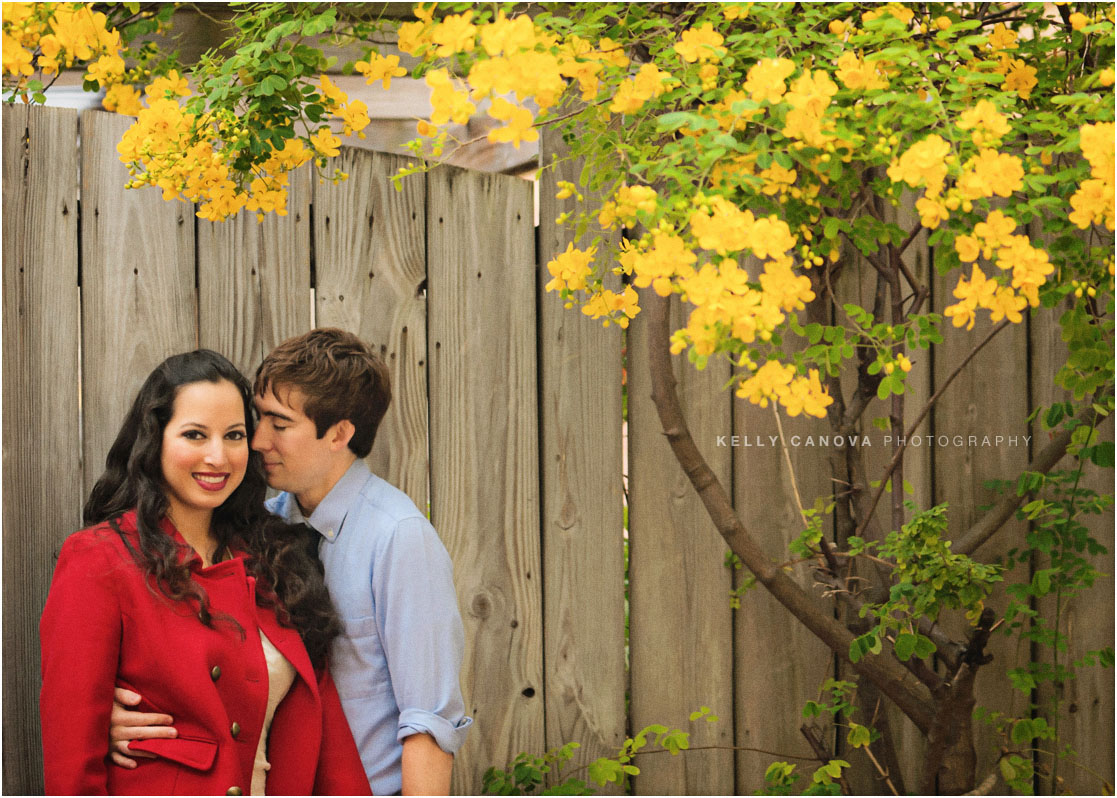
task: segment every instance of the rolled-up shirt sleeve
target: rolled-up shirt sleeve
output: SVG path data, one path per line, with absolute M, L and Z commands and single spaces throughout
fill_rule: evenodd
M 412 734 L 429 733 L 443 751 L 453 754 L 461 747 L 473 719 L 466 717 L 459 680 L 464 651 L 464 632 L 453 582 L 451 560 L 433 527 L 422 517 L 400 520 L 376 557 L 376 574 L 372 581 L 376 618 L 399 713 L 397 739 L 401 741 Z

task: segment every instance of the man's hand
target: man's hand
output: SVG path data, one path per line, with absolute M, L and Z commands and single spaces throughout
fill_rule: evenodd
M 452 754 L 444 752 L 430 734 L 418 733 L 404 738 L 402 744 L 402 795 L 449 795 L 451 772 L 454 758 Z
M 114 691 L 114 701 L 110 722 L 109 736 L 111 759 L 119 766 L 131 769 L 137 767 L 137 762 L 129 757 L 155 758 L 152 754 L 140 751 L 131 751 L 128 746 L 129 741 L 142 739 L 173 738 L 177 736 L 172 717 L 162 713 L 146 713 L 130 710 L 125 707 L 138 705 L 142 698 L 139 694 L 126 689 L 117 687 Z

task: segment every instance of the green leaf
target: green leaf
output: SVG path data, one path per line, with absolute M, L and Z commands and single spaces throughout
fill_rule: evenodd
M 917 638 L 916 634 L 904 633 L 897 636 L 894 646 L 896 656 L 902 661 L 909 661 L 916 648 Z
M 937 650 L 937 646 L 928 638 L 922 635 L 916 635 L 917 639 L 914 653 L 916 657 L 923 659 L 930 656 Z
M 1114 442 L 1104 441 L 1083 450 L 1082 454 L 1097 466 L 1104 468 L 1114 468 Z
M 603 757 L 591 762 L 588 768 L 588 777 L 601 787 L 611 782 L 615 782 L 620 785 L 623 780 L 623 769 L 621 764 L 614 760 Z
M 1002 777 L 1006 783 L 1011 783 L 1016 778 L 1017 774 L 1016 770 L 1007 757 L 1001 759 L 999 763 L 999 767 Z
M 855 748 L 862 747 L 867 747 L 871 741 L 871 733 L 870 729 L 857 723 L 851 722 L 849 725 L 850 730 L 847 736 L 847 742 Z
M 1011 734 L 1011 739 L 1014 744 L 1022 744 L 1030 740 L 1035 736 L 1033 732 L 1032 723 L 1030 719 L 1022 719 L 1015 722 L 1012 727 Z

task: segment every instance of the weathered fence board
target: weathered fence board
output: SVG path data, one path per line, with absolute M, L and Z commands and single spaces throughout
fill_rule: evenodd
M 708 518 L 697 495 L 670 450 L 651 397 L 651 376 L 648 367 L 646 317 L 638 315 L 632 322 L 628 339 L 629 365 L 630 604 L 631 708 L 633 732 L 654 723 L 691 732 L 691 746 L 732 746 L 733 664 L 730 571 L 724 566 L 725 543 Z M 729 376 L 728 364 L 712 361 L 705 371 L 696 371 L 682 356 L 672 359 L 680 397 L 693 440 L 724 487 L 732 484 L 732 450 L 717 445 L 717 437 L 731 432 L 731 394 L 721 390 Z M 733 754 L 730 750 L 694 751 L 685 757 L 645 756 L 636 761 L 642 773 L 635 778 L 635 794 L 730 794 L 734 792 Z M 721 718 L 717 723 L 689 722 L 688 715 L 705 704 Z M 671 309 L 672 330 L 684 324 L 686 312 L 675 299 Z
M 888 701 L 881 701 L 886 714 L 875 725 L 889 732 L 896 753 L 903 786 L 911 791 L 918 786 L 926 739 L 904 714 Z M 890 418 L 892 401 L 873 398 L 865 409 L 858 434 L 862 436 L 858 450 L 867 483 L 881 480 L 893 455 L 891 432 L 880 429 L 873 420 Z M 878 285 L 878 273 L 866 259 L 857 255 L 843 271 L 833 287 L 840 299 L 834 324 L 849 324 L 840 305 L 851 301 L 872 312 Z M 914 367 L 905 380 L 903 431 L 909 430 L 931 395 L 932 369 L 928 350 L 904 348 Z M 901 498 L 914 500 L 920 508 L 932 505 L 931 447 L 907 446 L 903 454 L 902 492 L 909 483 L 914 494 L 900 493 Z M 860 750 L 851 750 L 842 734 L 837 739 L 837 752 L 853 764 L 856 772 L 850 775 L 850 787 L 857 792 L 876 792 L 888 789 L 886 783 L 867 756 Z M 902 255 L 903 262 L 916 280 L 929 291 L 933 285 L 926 232 L 919 234 Z M 873 517 L 882 535 L 893 529 L 891 504 L 894 494 L 886 492 L 881 497 Z M 904 203 L 890 215 L 901 229 L 909 230 L 920 220 L 910 207 L 914 197 L 907 193 Z M 853 398 L 857 380 L 857 361 L 852 361 L 843 370 L 842 381 L 847 400 Z M 871 715 L 880 694 L 870 685 L 861 687 L 860 706 Z M 901 276 L 901 295 L 906 298 L 905 309 L 909 309 L 915 290 L 905 278 Z M 931 417 L 928 413 L 913 433 L 918 436 L 931 434 Z M 884 288 L 884 303 L 879 321 L 891 319 L 890 297 Z M 856 675 L 849 666 L 839 662 L 840 678 L 854 680 Z M 921 308 L 924 313 L 931 307 L 929 294 Z M 912 513 L 905 509 L 903 519 L 910 520 Z M 866 717 L 857 717 L 857 722 L 866 723 Z M 882 766 L 890 770 L 890 762 L 884 761 Z M 869 485 L 870 494 L 877 489 Z M 887 753 L 876 747 L 877 753 Z
M 1113 785 L 1114 751 L 1111 737 L 1098 731 L 1112 727 L 1114 712 L 1114 682 L 1112 669 L 1096 666 L 1077 669 L 1076 675 L 1058 693 L 1051 683 L 1042 683 L 1034 693 L 1038 711 L 1052 726 L 1056 722 L 1050 710 L 1051 698 L 1059 699 L 1059 749 L 1069 745 L 1075 752 L 1074 758 L 1059 760 L 1057 773 L 1052 773 L 1053 756 L 1041 756 L 1041 792 L 1055 794 L 1051 776 L 1057 776 L 1059 793 L 1080 795 L 1097 794 L 1105 789 L 1099 775 Z M 1052 623 L 1059 618 L 1059 632 L 1067 637 L 1067 650 L 1058 653 L 1058 664 L 1066 666 L 1092 652 L 1114 644 L 1113 585 L 1114 563 L 1113 540 L 1114 520 L 1112 511 L 1099 515 L 1081 514 L 1078 519 L 1088 528 L 1089 534 L 1107 548 L 1109 553 L 1088 558 L 1101 575 L 1093 588 L 1069 599 L 1050 595 L 1040 600 L 1036 609 Z M 1031 394 L 1033 407 L 1049 407 L 1056 401 L 1067 401 L 1072 397 L 1049 378 L 1066 362 L 1067 352 L 1055 314 L 1047 313 L 1030 319 L 1031 360 Z M 1103 494 L 1113 489 L 1112 474 L 1086 463 L 1081 486 Z M 1042 414 L 1031 423 L 1032 453 L 1042 449 L 1053 433 L 1043 429 Z M 1098 427 L 1098 440 L 1114 441 L 1112 416 Z M 1055 665 L 1055 654 L 1050 647 L 1041 646 L 1041 661 Z M 1076 469 L 1076 463 L 1069 458 L 1059 465 L 1066 470 Z M 1047 750 L 1055 748 L 1051 741 L 1039 741 L 1036 746 Z M 1035 563 L 1036 568 L 1050 567 L 1049 560 Z
M 544 742 L 541 580 L 535 322 L 535 267 L 531 185 L 505 176 L 470 173 L 451 167 L 441 167 L 428 175 L 428 235 L 431 468 L 432 519 L 454 559 L 456 584 L 466 630 L 466 655 L 461 678 L 467 709 L 483 732 L 470 735 L 455 764 L 454 789 L 461 792 L 476 790 L 488 765 L 508 763 L 519 751 L 541 751 Z
M 194 211 L 190 204 L 164 202 L 158 192 L 126 190 L 127 174 L 114 149 L 131 122 L 127 117 L 96 111 L 82 113 L 82 208 L 81 231 L 82 283 L 82 397 L 84 418 L 97 420 L 83 426 L 83 446 L 86 466 L 83 493 L 85 497 L 103 470 L 108 449 L 140 385 L 153 368 L 169 355 L 196 347 L 197 341 L 197 306 L 195 286 Z
M 223 222 L 198 221 L 197 247 L 199 344 L 227 356 L 250 380 L 265 355 L 280 342 L 311 328 L 310 307 L 308 297 L 310 282 L 310 189 L 308 168 L 304 167 L 291 175 L 286 216 L 268 215 L 259 223 L 254 212 L 243 211 L 234 218 Z
M 623 536 L 621 330 L 564 308 L 560 293 L 544 291 L 551 276 L 545 265 L 574 241 L 570 230 L 554 222 L 561 212 L 575 210 L 576 200 L 556 201 L 557 180 L 578 181 L 579 163 L 566 161 L 544 170 L 539 183 L 539 327 L 542 536 L 544 579 L 545 742 L 547 750 L 575 740 L 581 745 L 571 765 L 584 765 L 601 756 L 614 755 L 624 741 L 626 728 L 625 603 Z M 562 152 L 561 138 L 545 133 L 542 145 L 546 166 L 553 153 Z
M 814 757 L 813 751 L 800 731 L 804 702 L 817 699 L 822 682 L 833 675 L 833 653 L 759 585 L 742 596 L 735 617 L 735 660 L 737 745 L 773 753 L 740 750 L 737 757 L 737 793 L 751 793 L 764 788 L 764 772 L 771 763 L 789 756 Z M 741 520 L 773 561 L 784 562 L 792 558 L 787 546 L 807 527 L 799 511 L 796 489 L 807 508 L 813 505 L 814 496 L 832 494 L 826 448 L 805 445 L 808 437 L 829 431 L 825 419 L 781 417 L 783 444 L 771 404 L 765 409 L 738 398 L 734 406 L 734 432 L 739 438 L 735 456 L 734 502 Z M 803 564 L 792 571 L 799 584 L 813 593 L 810 568 Z M 832 750 L 832 734 L 824 726 L 821 735 L 828 750 Z M 798 762 L 801 771 L 813 772 L 810 762 Z M 824 534 L 831 536 L 831 523 L 824 519 Z M 821 598 L 819 606 L 829 612 Z
M 978 353 L 941 396 L 933 410 L 935 438 L 946 435 L 950 444 L 933 448 L 935 503 L 948 502 L 949 537 L 956 538 L 982 516 L 982 506 L 991 505 L 997 497 L 982 484 L 991 479 L 1014 479 L 1027 463 L 1027 390 L 1021 382 L 1027 373 L 1027 333 L 1023 324 L 1006 327 Z M 981 706 L 1019 717 L 1028 713 L 1028 700 L 1006 679 L 1004 671 L 1028 659 L 1027 647 L 998 631 L 991 637 L 986 651 L 995 658 L 978 672 L 975 691 Z M 934 378 L 937 390 L 967 355 L 994 327 L 982 311 L 972 331 L 943 325 L 944 342 L 935 349 Z M 975 722 L 978 781 L 985 777 L 995 766 L 1002 742 L 991 728 Z M 987 563 L 1024 539 L 1026 525 L 1010 519 L 998 534 L 975 552 L 975 557 Z M 957 275 L 937 276 L 933 293 L 936 313 L 952 303 Z M 955 636 L 966 635 L 968 627 L 958 613 L 952 613 L 943 625 Z M 985 604 L 1001 614 L 1008 602 L 1001 585 Z M 1029 581 L 1030 577 L 1026 563 L 1005 578 L 1009 581 Z M 954 445 L 953 438 L 962 435 L 966 445 Z M 1017 390 L 1006 390 L 1006 385 L 1020 384 Z M 978 445 L 970 445 L 970 435 L 976 436 Z M 985 435 L 991 445 L 982 445 Z M 1008 439 L 1016 435 L 1015 445 Z
M 38 619 L 44 604 L 57 551 L 64 537 L 79 526 L 82 496 L 78 369 L 80 321 L 78 295 L 78 121 L 76 111 L 5 106 L 3 110 L 3 465 L 3 649 L 3 774 L 4 792 L 33 794 L 43 792 L 38 705 L 39 673 Z
M 403 157 L 346 148 L 337 167 L 350 175 L 342 184 L 318 183 L 314 195 L 314 230 L 316 273 L 316 326 L 340 326 L 378 347 L 390 369 L 393 398 L 368 460 L 371 469 L 408 494 L 420 509 L 428 509 L 427 327 L 426 286 L 426 176 L 419 174 L 403 179 L 398 192 L 390 179 L 407 161 Z

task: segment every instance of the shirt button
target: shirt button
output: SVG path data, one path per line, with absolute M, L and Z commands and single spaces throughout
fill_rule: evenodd
M 235 738 L 239 735 L 241 728 L 238 722 L 233 722 L 230 729 L 232 737 Z
M 210 672 L 211 680 L 215 682 L 220 678 L 222 672 L 220 666 L 214 665 Z
M 232 786 L 227 790 L 225 794 L 231 796 L 239 796 L 243 795 L 242 789 L 237 786 Z

